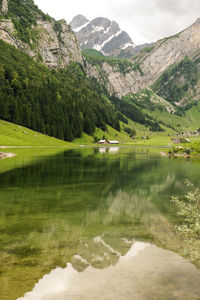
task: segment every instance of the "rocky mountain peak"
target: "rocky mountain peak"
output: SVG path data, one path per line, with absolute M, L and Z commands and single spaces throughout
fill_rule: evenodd
M 71 22 L 70 23 L 70 24 L 73 29 L 74 30 L 84 25 L 90 21 L 84 16 L 79 14 L 80 15 L 75 16 Z
M 117 67 L 110 65 L 108 60 L 101 63 L 101 73 L 99 74 L 99 69 L 94 66 L 88 68 L 88 74 L 100 81 L 102 77 L 106 78 L 107 86 L 108 91 L 120 98 L 130 93 L 137 93 L 143 89 L 148 88 L 171 66 L 181 62 L 186 57 L 195 61 L 200 58 L 200 18 L 194 24 L 179 33 L 176 34 L 158 41 L 154 44 L 149 46 L 129 60 L 135 67 L 131 67 L 123 74 Z
M 101 17 L 96 18 L 90 21 L 86 17 L 79 15 L 74 18 L 70 24 L 72 28 L 76 33 L 78 38 L 81 49 L 87 49 L 91 48 L 100 51 L 105 55 L 110 56 L 110 55 L 119 56 L 123 52 L 127 54 L 129 52 L 131 57 L 135 45 L 130 37 L 126 32 L 121 30 L 118 23 L 114 21 L 110 21 L 109 19 Z

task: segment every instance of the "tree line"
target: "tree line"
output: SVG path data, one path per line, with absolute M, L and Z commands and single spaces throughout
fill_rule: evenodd
M 67 68 L 60 70 L 51 70 L 44 66 L 35 62 L 32 58 L 15 48 L 0 40 L 0 118 L 14 123 L 22 125 L 42 133 L 61 139 L 68 141 L 72 141 L 73 139 L 81 136 L 83 132 L 92 135 L 97 127 L 105 131 L 107 124 L 120 131 L 120 128 L 117 111 L 111 103 L 104 98 L 101 91 L 91 79 L 87 77 L 82 66 L 74 63 Z

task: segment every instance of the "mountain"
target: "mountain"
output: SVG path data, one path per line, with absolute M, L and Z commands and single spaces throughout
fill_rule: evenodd
M 90 140 L 98 136 L 97 131 L 102 129 L 107 135 L 107 130 L 111 127 L 129 137 L 135 136 L 135 129 L 147 133 L 164 131 L 169 134 L 189 129 L 196 130 L 199 126 L 200 104 L 200 18 L 192 25 L 177 35 L 160 40 L 154 44 L 144 48 L 129 59 L 106 56 L 112 47 L 112 54 L 119 55 L 123 49 L 121 42 L 125 36 L 125 46 L 129 41 L 116 23 L 103 18 L 97 18 L 90 22 L 84 16 L 75 17 L 69 27 L 64 20 L 57 21 L 40 11 L 32 0 L 0 0 L 0 7 L 1 11 L 0 25 L 0 119 L 22 125 L 48 135 L 69 141 L 81 137 L 84 132 L 91 136 Z M 92 27 L 93 35 L 97 37 L 92 41 L 86 40 L 89 48 L 81 51 L 75 34 L 72 30 L 71 25 L 89 37 Z M 137 53 L 138 49 L 132 45 L 131 49 Z M 91 48 L 93 44 L 98 45 L 97 50 Z M 104 55 L 98 51 L 103 49 Z
M 95 49 L 102 52 L 105 56 L 120 56 L 129 57 L 133 55 L 135 45 L 130 37 L 126 32 L 121 30 L 118 24 L 114 21 L 111 22 L 109 19 L 100 17 L 94 19 L 90 21 L 85 17 L 81 15 L 76 15 L 70 23 L 72 29 L 76 32 L 79 42 L 81 49 Z
M 67 66 L 73 61 L 82 63 L 82 59 L 80 49 L 78 45 L 77 39 L 74 33 L 64 20 L 57 21 L 45 14 L 36 6 L 32 0 L 2 0 L 0 3 L 0 35 L 1 39 L 10 44 L 23 51 L 37 61 L 43 63 L 52 68 L 63 67 Z
M 114 61 L 107 58 L 103 59 L 104 58 L 93 60 L 89 59 L 87 68 L 89 76 L 96 78 L 100 83 L 105 82 L 110 95 L 114 95 L 120 98 L 130 93 L 137 93 L 141 90 L 150 87 L 168 68 L 177 63 L 180 63 L 187 55 L 190 59 L 194 60 L 200 56 L 200 18 L 195 23 L 183 31 L 175 35 L 158 41 L 154 46 L 145 48 L 129 60 L 124 61 L 116 60 Z

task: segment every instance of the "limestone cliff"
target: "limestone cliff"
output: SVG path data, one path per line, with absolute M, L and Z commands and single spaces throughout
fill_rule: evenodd
M 13 0 L 3 0 L 1 6 L 1 13 L 2 17 L 0 21 L 0 38 L 10 44 L 23 51 L 35 59 L 45 64 L 49 67 L 54 68 L 67 66 L 71 62 L 73 61 L 82 63 L 82 58 L 76 36 L 69 25 L 63 20 L 57 22 L 52 18 L 42 13 L 34 4 L 32 0 L 25 1 L 19 0 L 18 3 Z M 20 18 L 26 18 L 26 15 L 18 16 L 16 10 L 16 16 L 14 9 L 17 4 L 22 7 L 27 15 L 31 13 L 32 20 L 31 18 L 32 23 L 26 23 L 26 27 L 21 27 Z
M 1 6 L 1 10 L 2 14 L 7 14 L 8 10 L 8 0 L 4 0 L 0 1 Z
M 110 93 L 120 97 L 129 93 L 136 93 L 140 90 L 148 87 L 155 82 L 164 71 L 170 66 L 181 61 L 186 56 L 193 58 L 197 57 L 200 53 L 200 18 L 195 23 L 185 30 L 174 36 L 160 40 L 151 48 L 145 49 L 136 56 L 133 57 L 130 61 L 138 65 L 140 67 L 135 70 L 131 69 L 124 74 L 117 69 L 115 66 L 111 66 L 108 62 L 101 62 L 101 69 L 94 66 L 88 65 L 88 74 L 94 77 L 98 80 L 103 77 L 108 89 Z

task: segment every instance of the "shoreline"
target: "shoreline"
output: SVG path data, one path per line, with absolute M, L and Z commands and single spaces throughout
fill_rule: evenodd
M 176 158 L 180 157 L 187 158 L 199 158 L 200 156 L 200 154 L 195 154 L 179 153 L 172 153 L 160 152 L 161 156 L 163 157 L 167 157 L 172 158 L 172 157 Z
M 110 145 L 86 144 L 87 145 L 81 144 L 73 144 L 69 146 L 46 146 L 42 145 L 34 146 L 35 145 L 27 146 L 19 146 L 21 145 L 13 146 L 0 146 L 0 149 L 9 149 L 20 148 L 18 149 L 25 148 L 25 149 L 32 148 L 72 148 L 83 147 L 90 148 L 88 147 L 95 148 L 107 148 L 111 147 L 126 148 L 136 148 L 140 147 L 149 148 L 164 148 L 169 149 L 173 147 L 166 145 L 151 145 L 135 144 L 137 145 L 129 144 Z

